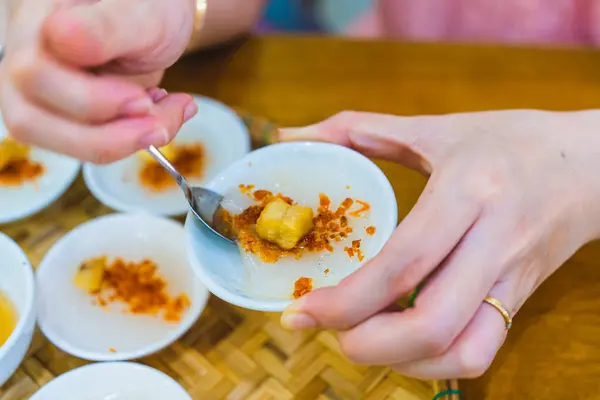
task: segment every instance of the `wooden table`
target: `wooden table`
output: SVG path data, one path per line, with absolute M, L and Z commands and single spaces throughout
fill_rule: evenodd
M 275 37 L 251 40 L 222 49 L 188 57 L 173 67 L 165 77 L 168 90 L 180 90 L 205 94 L 287 126 L 309 124 L 346 109 L 402 114 L 442 113 L 505 108 L 536 108 L 566 110 L 600 107 L 600 53 L 584 50 L 551 50 L 472 46 L 353 42 L 335 39 Z M 580 251 L 536 292 L 519 313 L 506 343 L 488 372 L 480 379 L 460 382 L 467 398 L 472 400 L 543 399 L 600 399 L 600 244 L 592 244 Z M 380 163 L 396 189 L 401 217 L 406 214 L 423 188 L 423 178 L 396 165 Z

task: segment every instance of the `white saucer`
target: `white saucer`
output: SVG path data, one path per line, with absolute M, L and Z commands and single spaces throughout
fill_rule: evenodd
M 80 168 L 80 162 L 75 159 L 33 147 L 30 154 L 31 159 L 44 165 L 44 173 L 35 181 L 26 183 L 18 187 L 0 186 L 0 224 L 8 223 L 25 218 L 34 214 L 48 206 L 61 196 L 71 185 L 77 176 Z M 0 141 L 7 136 L 6 128 L 0 116 Z
M 191 400 L 190 396 L 179 383 L 167 375 L 153 368 L 140 364 L 125 362 L 111 362 L 86 365 L 65 373 L 51 381 L 35 393 L 29 400 L 165 400 Z
M 80 225 L 58 240 L 45 256 L 36 271 L 36 281 L 38 293 L 38 323 L 45 336 L 55 345 L 64 351 L 79 358 L 95 361 L 118 361 L 136 359 L 153 353 L 171 344 L 184 334 L 196 322 L 206 305 L 210 293 L 195 276 L 187 259 L 184 228 L 181 224 L 173 220 L 147 214 L 126 214 L 116 213 L 94 219 Z M 74 285 L 73 280 L 79 266 L 85 259 L 107 255 L 110 261 L 118 257 L 131 261 L 140 261 L 146 257 L 157 263 L 160 275 L 166 280 L 169 295 L 186 293 L 192 304 L 178 323 L 167 323 L 159 317 L 140 315 L 122 314 L 122 305 L 114 303 L 103 309 L 93 303 L 93 297 Z
M 151 193 L 140 185 L 137 176 L 141 162 L 136 154 L 123 160 L 109 165 L 101 166 L 85 163 L 83 173 L 86 184 L 93 195 L 101 202 L 112 209 L 123 212 L 142 211 L 157 215 L 171 216 L 184 214 L 188 209 L 187 203 L 180 189 L 176 185 L 164 192 Z M 207 165 L 203 178 L 190 181 L 196 184 L 205 184 L 233 162 L 241 158 L 251 150 L 250 138 L 247 128 L 234 111 L 221 103 L 205 97 L 195 96 L 195 100 L 198 105 L 198 114 L 185 124 L 175 139 L 175 143 L 199 142 L 203 144 L 208 158 Z

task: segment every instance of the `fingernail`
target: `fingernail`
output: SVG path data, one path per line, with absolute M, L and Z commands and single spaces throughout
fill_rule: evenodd
M 278 141 L 289 141 L 310 140 L 314 140 L 317 136 L 314 129 L 310 127 L 288 128 L 283 128 L 279 129 L 278 134 Z
M 317 327 L 317 323 L 315 319 L 311 316 L 305 313 L 293 311 L 286 310 L 283 314 L 281 318 L 281 324 L 284 329 L 293 330 L 303 330 L 315 328 Z
M 122 115 L 141 115 L 145 114 L 149 112 L 153 104 L 151 99 L 147 97 L 143 98 L 137 99 L 126 103 L 123 107 L 121 111 Z
M 158 88 L 154 88 L 149 91 L 149 93 L 155 103 L 158 102 L 168 96 L 168 92 L 164 89 Z
M 159 147 L 163 146 L 167 144 L 169 140 L 169 136 L 167 131 L 163 128 L 159 128 L 154 131 L 143 136 L 140 140 L 140 148 L 143 149 L 148 147 L 152 145 Z
M 186 122 L 196 115 L 198 108 L 197 104 L 193 101 L 186 106 L 186 107 L 184 111 L 184 117 L 183 115 L 184 122 Z

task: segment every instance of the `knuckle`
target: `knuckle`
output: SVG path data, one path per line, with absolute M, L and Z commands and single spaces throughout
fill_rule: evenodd
M 96 143 L 90 146 L 92 152 L 89 154 L 88 161 L 94 164 L 99 165 L 103 165 L 111 163 L 118 160 L 118 157 L 115 150 L 110 146 L 102 142 Z
M 422 349 L 422 353 L 428 357 L 436 357 L 444 354 L 452 344 L 452 337 L 443 327 L 432 324 L 430 319 L 427 318 L 428 321 L 420 331 L 420 346 Z
M 337 113 L 330 117 L 328 121 L 331 125 L 338 126 L 338 125 L 345 126 L 352 125 L 352 122 L 360 120 L 360 118 L 363 113 L 361 112 L 349 110 L 345 110 Z
M 420 255 L 416 255 L 405 263 L 403 266 L 397 265 L 393 271 L 390 267 L 389 275 L 387 280 L 388 284 L 397 290 L 399 289 L 401 293 L 405 293 L 414 289 L 421 283 L 429 269 L 429 263 L 425 256 Z
M 9 77 L 19 86 L 24 83 L 26 83 L 34 79 L 37 73 L 39 64 L 36 60 L 36 55 L 26 51 L 17 51 L 11 54 L 6 66 Z
M 459 378 L 464 378 L 469 379 L 481 377 L 486 372 L 490 365 L 492 360 L 482 351 L 477 352 L 469 351 L 459 351 L 458 370 Z
M 398 256 L 398 241 L 393 238 L 379 255 L 380 263 L 377 264 L 380 287 L 384 288 L 387 294 L 394 296 L 403 295 L 408 293 L 416 288 L 426 276 L 432 263 L 426 254 L 419 253 L 410 255 L 406 260 L 400 260 Z M 366 267 L 371 267 L 368 263 Z
M 423 348 L 423 352 L 431 357 L 438 356 L 442 355 L 448 348 L 450 344 L 448 340 L 447 340 L 438 333 L 425 333 L 421 339 Z
M 365 358 L 365 353 L 363 350 L 363 345 L 364 341 L 356 340 L 352 334 L 346 333 L 341 333 L 339 337 L 339 342 L 341 351 L 344 356 L 354 364 L 363 365 L 367 364 L 367 360 Z
M 502 162 L 494 163 L 482 169 L 477 173 L 472 174 L 466 183 L 467 187 L 467 196 L 477 204 L 486 204 L 499 198 L 505 193 L 510 181 L 510 173 L 508 168 L 502 165 Z
M 168 119 L 166 126 L 167 135 L 169 140 L 180 130 L 184 123 L 185 119 L 185 109 L 182 109 L 179 113 L 175 113 L 172 117 Z
M 407 252 L 406 257 L 398 258 L 398 248 L 406 246 L 406 239 L 400 235 L 398 230 L 388 242 L 378 256 L 377 273 L 382 287 L 390 294 L 395 296 L 405 294 L 415 289 L 422 281 L 425 278 L 433 263 L 427 253 Z M 370 268 L 370 263 L 365 267 Z
M 14 106 L 9 109 L 3 109 L 3 117 L 5 125 L 8 131 L 13 138 L 19 141 L 27 141 L 29 137 L 29 126 L 31 119 L 29 114 L 23 106 Z

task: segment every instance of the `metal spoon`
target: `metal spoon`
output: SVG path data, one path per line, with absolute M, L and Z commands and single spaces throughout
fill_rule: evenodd
M 220 216 L 221 204 L 223 199 L 223 195 L 203 187 L 189 184 L 188 182 L 156 147 L 150 146 L 147 150 L 150 155 L 170 174 L 177 183 L 183 192 L 191 210 L 198 219 L 215 234 L 225 240 L 231 243 L 235 243 L 234 237 Z

